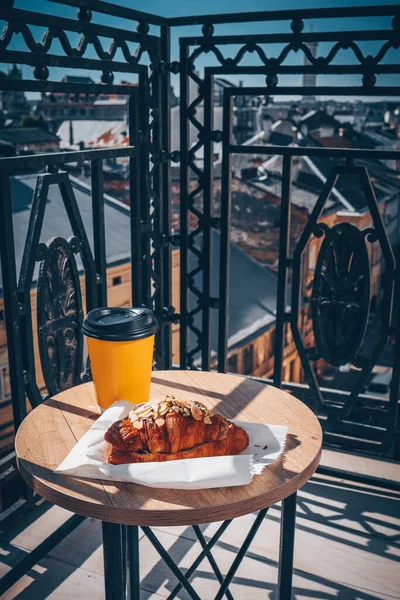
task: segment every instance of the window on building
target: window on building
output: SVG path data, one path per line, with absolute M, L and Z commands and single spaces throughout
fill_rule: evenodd
M 257 356 L 258 354 L 257 366 L 259 366 L 263 364 L 265 360 L 265 341 L 264 337 L 260 338 L 257 342 Z
M 9 370 L 8 366 L 0 366 L 0 403 L 5 401 L 11 398 L 11 390 L 10 385 Z
M 274 328 L 267 337 L 267 338 L 269 345 L 268 352 L 268 356 L 271 357 L 274 355 L 275 347 L 275 334 L 276 330 Z
M 4 319 L 4 310 L 0 310 L 0 321 L 3 321 Z
M 122 282 L 122 277 L 120 276 L 115 276 L 117 277 L 113 277 L 112 284 L 114 286 L 120 285 Z
M 254 349 L 252 344 L 244 349 L 244 373 L 247 374 L 251 374 L 253 371 L 253 361 Z
M 86 114 L 86 110 L 85 108 L 81 108 L 80 110 L 80 114 L 81 116 L 85 116 Z
M 309 270 L 312 272 L 316 271 L 315 270 L 317 258 L 317 249 L 315 244 L 311 244 L 313 245 L 310 245 L 309 254 Z
M 71 116 L 75 116 L 77 112 L 76 109 L 77 108 L 71 108 L 70 111 Z
M 293 359 L 290 364 L 290 382 L 295 382 L 295 377 L 296 363 L 295 359 Z
M 371 258 L 372 266 L 379 264 L 381 256 L 381 254 L 380 247 L 378 243 L 374 243 L 371 248 L 372 256 Z
M 285 326 L 285 344 L 286 346 L 290 345 L 293 339 L 292 334 L 291 328 L 289 323 L 286 323 Z
M 238 358 L 237 354 L 233 354 L 235 355 L 231 355 L 228 359 L 228 372 L 235 373 L 237 373 L 237 366 Z

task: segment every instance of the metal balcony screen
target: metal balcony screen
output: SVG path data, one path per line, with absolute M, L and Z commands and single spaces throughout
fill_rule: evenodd
M 398 267 L 365 160 L 374 159 L 400 160 L 400 151 L 240 144 L 232 136 L 234 99 L 246 96 L 339 96 L 385 98 L 400 96 L 398 56 L 400 25 L 398 6 L 336 8 L 165 18 L 98 0 L 50 0 L 51 14 L 20 10 L 9 0 L 0 6 L 3 30 L 0 42 L 0 63 L 28 65 L 33 77 L 25 80 L 0 79 L 0 89 L 31 92 L 110 94 L 128 96 L 129 147 L 0 158 L 0 247 L 14 424 L 16 429 L 26 414 L 26 397 L 34 408 L 44 399 L 37 383 L 32 322 L 31 289 L 37 276 L 37 324 L 41 366 L 48 394 L 54 394 L 91 377 L 89 368 L 83 369 L 83 346 L 80 328 L 84 311 L 107 303 L 103 160 L 127 156 L 130 167 L 130 232 L 133 305 L 143 304 L 153 309 L 162 326 L 156 342 L 155 368 L 171 368 L 171 323 L 179 324 L 180 368 L 227 370 L 232 191 L 231 186 L 232 157 L 244 154 L 282 157 L 279 250 L 273 385 L 285 387 L 313 407 L 322 421 L 326 443 L 393 456 L 396 450 L 400 363 L 399 310 Z M 290 245 L 292 162 L 298 157 L 330 157 L 333 168 L 295 246 Z M 358 178 L 373 225 L 361 231 L 348 221 L 330 228 L 319 219 L 334 186 L 345 174 Z M 10 184 L 11 176 L 24 170 L 37 173 L 21 269 L 16 268 Z M 360 350 L 370 312 L 369 245 L 379 246 L 384 264 L 379 336 L 367 357 Z M 93 244 L 88 239 L 66 165 L 88 161 L 91 166 Z M 40 238 L 50 186 L 59 188 L 73 233 L 72 238 L 59 237 L 44 243 Z M 303 258 L 312 235 L 321 239 L 309 301 L 316 347 L 306 346 L 300 323 L 304 307 Z M 394 338 L 390 395 L 385 401 L 364 393 L 365 384 L 389 337 Z M 335 367 L 353 364 L 358 374 L 351 391 L 320 387 L 313 364 L 321 358 Z M 290 327 L 304 373 L 304 384 L 282 381 L 285 327 Z M 223 90 L 221 129 L 214 128 L 215 77 L 261 76 L 266 83 L 254 87 L 233 85 Z M 179 149 L 170 147 L 171 120 L 170 95 L 171 75 L 179 80 Z M 171 230 L 171 163 L 180 164 L 179 230 Z M 171 301 L 172 249 L 180 246 L 180 294 L 178 311 Z M 221 199 L 218 205 L 213 202 L 214 144 L 221 144 Z M 94 73 L 100 83 L 60 82 L 59 69 L 73 73 L 75 68 Z M 285 76 L 320 75 L 325 83 L 319 86 L 285 86 Z M 331 334 L 327 322 L 340 309 L 347 326 L 340 339 Z M 256 22 L 263 33 L 229 35 L 228 25 Z M 170 45 L 171 30 L 192 26 L 194 35 L 179 38 L 179 51 Z M 354 83 L 340 87 L 328 83 L 331 75 L 352 75 Z M 57 17 L 57 4 L 77 8 L 77 17 Z M 364 30 L 359 26 L 364 17 L 375 17 L 383 28 Z M 316 59 L 308 45 L 317 41 L 330 49 Z M 218 315 L 218 348 L 211 348 L 213 316 Z M 135 75 L 136 85 L 114 83 L 117 74 Z M 374 55 L 364 55 L 361 44 L 373 41 L 378 49 Z M 86 307 L 80 295 L 79 264 L 84 272 Z M 297 53 L 306 55 L 309 64 L 294 64 L 290 57 Z M 212 251 L 217 239 L 220 265 L 213 264 Z M 13 49 L 16 35 L 23 39 L 26 50 Z M 218 291 L 213 289 L 212 269 L 218 269 Z M 100 14 L 109 16 L 112 25 L 97 23 Z M 281 33 L 269 32 L 271 22 L 280 23 Z M 339 282 L 349 279 L 345 294 Z M 326 22 L 332 23 L 332 31 L 325 30 Z

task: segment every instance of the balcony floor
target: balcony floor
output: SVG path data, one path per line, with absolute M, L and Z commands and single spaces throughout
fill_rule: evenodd
M 299 492 L 298 499 L 293 598 L 328 600 L 332 598 L 364 600 L 400 598 L 400 493 L 380 489 L 315 474 L 309 483 Z M 30 600 L 78 598 L 104 599 L 103 572 L 100 522 L 88 518 L 3 596 L 3 600 Z M 275 599 L 276 592 L 280 507 L 276 506 L 271 509 L 230 587 L 235 599 L 258 600 Z M 43 540 L 71 515 L 65 510 L 43 503 L 35 512 L 24 517 L 0 543 L 0 575 Z M 177 582 L 143 535 L 140 541 L 142 600 L 160 600 L 168 596 Z M 156 534 L 181 568 L 186 569 L 200 551 L 199 543 L 194 541 L 194 534 L 190 527 L 157 528 Z M 222 572 L 226 573 L 253 519 L 251 514 L 233 522 L 215 548 L 214 555 Z M 191 582 L 203 600 L 213 599 L 218 587 L 207 561 L 203 561 Z M 216 524 L 201 527 L 206 538 L 216 530 Z M 185 593 L 179 593 L 178 599 L 189 598 Z

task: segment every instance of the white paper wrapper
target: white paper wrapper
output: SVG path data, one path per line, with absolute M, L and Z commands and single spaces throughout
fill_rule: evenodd
M 107 463 L 109 444 L 104 441 L 104 433 L 114 422 L 125 417 L 133 406 L 126 401 L 120 401 L 115 403 L 101 415 L 91 428 L 77 443 L 55 472 L 71 476 L 105 480 L 131 482 L 151 487 L 175 489 L 200 489 L 244 485 L 250 483 L 254 475 L 260 474 L 267 465 L 275 461 L 284 450 L 287 428 L 282 426 L 233 421 L 247 431 L 250 442 L 249 447 L 239 455 L 188 459 L 167 462 L 117 465 L 111 465 Z

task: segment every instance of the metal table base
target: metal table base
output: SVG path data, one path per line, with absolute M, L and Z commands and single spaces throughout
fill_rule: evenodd
M 140 600 L 139 541 L 139 526 L 129 526 L 103 522 L 103 541 L 106 600 Z M 192 600 L 208 600 L 200 597 L 191 584 L 189 580 L 202 561 L 207 558 L 216 577 L 220 584 L 220 588 L 213 600 L 221 600 L 225 595 L 228 600 L 234 600 L 229 587 L 248 549 L 259 529 L 268 511 L 267 508 L 259 511 L 227 574 L 223 576 L 211 551 L 229 525 L 233 520 L 225 520 L 207 543 L 199 526 L 193 524 L 193 529 L 202 548 L 201 552 L 191 566 L 183 573 L 160 542 L 150 527 L 144 526 L 141 529 L 178 581 L 167 600 L 173 600 L 183 587 Z M 291 600 L 294 549 L 296 498 L 296 492 L 282 502 L 278 587 L 278 600 Z

